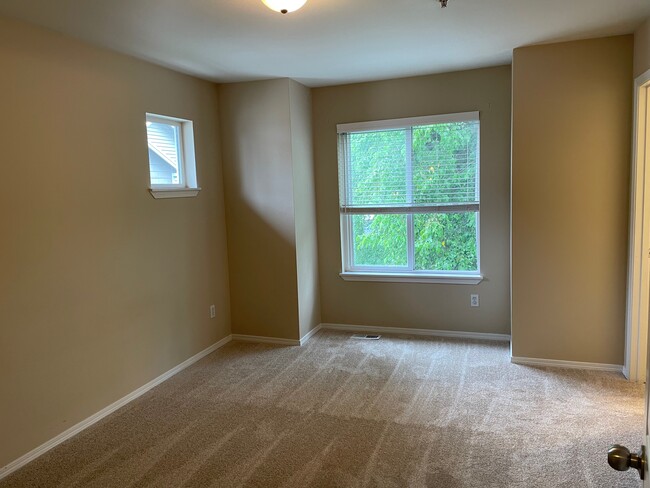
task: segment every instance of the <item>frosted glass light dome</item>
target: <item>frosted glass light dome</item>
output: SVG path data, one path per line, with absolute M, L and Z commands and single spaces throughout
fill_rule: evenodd
M 263 3 L 268 7 L 273 10 L 284 14 L 295 11 L 302 7 L 306 2 L 308 0 L 262 0 Z

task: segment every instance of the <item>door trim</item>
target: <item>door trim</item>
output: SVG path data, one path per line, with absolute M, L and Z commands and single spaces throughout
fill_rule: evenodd
M 631 381 L 642 382 L 646 379 L 648 318 L 650 298 L 650 209 L 650 163 L 648 159 L 649 143 L 647 135 L 650 114 L 648 110 L 650 83 L 650 69 L 636 79 L 634 83 L 634 112 L 630 200 L 630 217 L 626 318 L 625 359 L 623 373 Z

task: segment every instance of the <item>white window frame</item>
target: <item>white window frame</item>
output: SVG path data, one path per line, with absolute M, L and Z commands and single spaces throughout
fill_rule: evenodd
M 197 179 L 193 124 L 191 120 L 168 116 L 150 113 L 146 113 L 146 122 L 159 123 L 175 126 L 179 128 L 179 159 L 178 163 L 179 167 L 179 183 L 166 185 L 154 184 L 151 183 L 151 173 L 149 191 L 154 198 L 159 199 L 186 197 L 196 197 L 201 189 L 198 185 Z
M 359 213 L 352 213 L 340 212 L 342 270 L 340 275 L 344 280 L 353 281 L 403 282 L 422 283 L 464 284 L 473 285 L 480 283 L 484 279 L 481 273 L 480 218 L 480 202 L 479 208 L 476 212 L 476 223 L 477 271 L 425 271 L 413 269 L 415 260 L 413 243 L 414 237 L 413 213 L 398 208 L 394 212 L 383 210 L 382 214 L 391 213 L 407 216 L 407 266 L 353 266 L 354 247 L 352 225 L 352 216 Z M 411 130 L 413 126 L 428 125 L 475 120 L 479 120 L 479 111 L 462 113 L 406 118 L 344 124 L 337 124 L 337 134 L 356 132 L 380 130 L 401 129 Z M 480 190 L 480 124 L 479 126 L 479 154 L 477 154 L 477 175 L 476 179 L 477 191 Z M 458 211 L 463 211 L 462 205 L 454 205 Z M 373 214 L 372 209 L 368 209 L 368 214 Z M 412 164 L 409 156 L 407 164 Z M 407 148 L 407 155 L 412 152 Z M 350 164 L 346 158 L 345 165 Z M 410 192 L 410 185 L 406 185 Z M 411 139 L 407 138 L 410 144 Z

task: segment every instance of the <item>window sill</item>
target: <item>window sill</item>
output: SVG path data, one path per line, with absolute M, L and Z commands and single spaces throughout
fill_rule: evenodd
M 160 199 L 175 198 L 190 197 L 196 197 L 201 189 L 202 188 L 150 188 L 149 190 L 154 199 Z
M 483 279 L 483 275 L 479 274 L 429 274 L 387 273 L 357 272 L 343 272 L 339 274 L 344 280 L 349 281 L 382 282 L 397 282 L 420 283 L 455 284 L 474 285 L 479 284 Z

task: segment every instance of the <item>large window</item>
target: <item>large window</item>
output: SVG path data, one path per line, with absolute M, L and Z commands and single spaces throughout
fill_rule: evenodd
M 195 196 L 200 189 L 197 184 L 194 150 L 193 126 L 192 121 L 153 114 L 146 114 L 147 142 L 148 146 L 151 192 L 155 198 L 166 198 L 182 196 Z
M 480 281 L 479 225 L 480 211 L 479 188 L 479 113 L 467 113 L 339 125 L 339 184 L 343 264 L 343 278 L 350 279 L 437 281 L 476 283 Z

